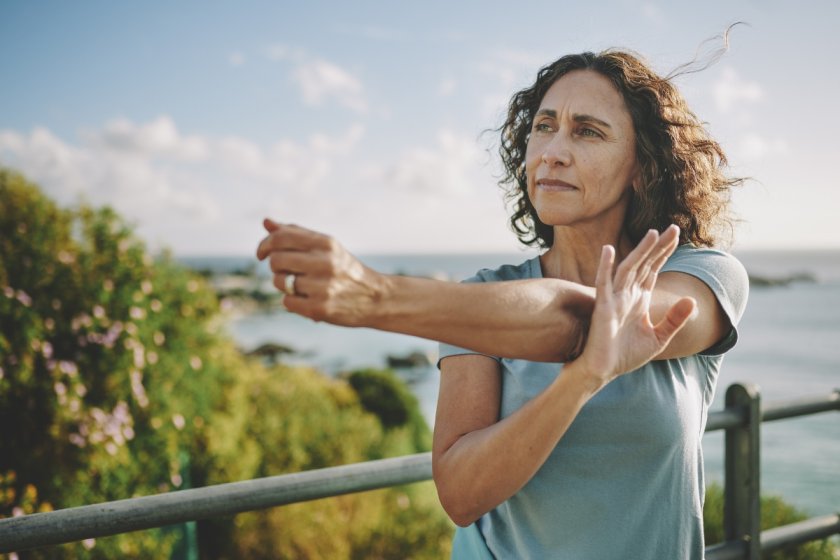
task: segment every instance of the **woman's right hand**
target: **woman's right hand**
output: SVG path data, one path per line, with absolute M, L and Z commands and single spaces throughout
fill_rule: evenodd
M 257 256 L 260 260 L 269 259 L 274 285 L 285 294 L 283 304 L 290 311 L 315 320 L 346 326 L 366 326 L 387 288 L 387 277 L 365 266 L 339 243 L 330 237 L 295 225 L 280 224 L 266 218 L 263 223 L 268 235 L 258 245 Z M 293 293 L 286 293 L 287 278 L 294 274 Z
M 613 270 L 615 252 L 613 246 L 604 246 L 596 279 L 596 298 L 587 340 L 581 355 L 573 362 L 594 378 L 598 390 L 619 375 L 635 370 L 658 356 L 666 347 L 695 311 L 696 301 L 686 296 L 670 307 L 658 324 L 654 325 L 650 317 L 651 297 L 659 271 L 676 248 L 680 230 L 674 225 L 661 234 L 652 229 L 631 253 Z

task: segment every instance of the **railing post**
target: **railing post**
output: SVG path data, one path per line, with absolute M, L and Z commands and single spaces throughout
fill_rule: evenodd
M 759 560 L 760 556 L 760 427 L 761 421 L 760 398 L 758 387 L 752 384 L 733 384 L 728 388 L 725 398 L 726 409 L 734 408 L 741 412 L 744 421 L 740 426 L 726 429 L 725 439 L 725 468 L 724 523 L 725 537 L 727 541 L 740 541 L 744 543 L 746 552 L 745 558 L 749 560 Z

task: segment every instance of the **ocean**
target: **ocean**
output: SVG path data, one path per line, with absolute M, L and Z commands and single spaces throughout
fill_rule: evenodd
M 722 408 L 725 388 L 736 381 L 757 384 L 764 402 L 827 394 L 840 386 L 840 251 L 768 251 L 736 253 L 752 276 L 780 278 L 804 274 L 813 281 L 798 281 L 782 286 L 752 287 L 748 307 L 739 329 L 739 342 L 725 359 L 713 410 Z M 806 417 L 762 424 L 761 492 L 780 496 L 812 515 L 823 515 L 840 511 L 840 414 L 832 412 Z M 361 367 L 385 367 L 387 356 L 421 352 L 435 360 L 437 344 L 428 340 L 367 329 L 352 329 L 317 323 L 277 309 L 233 318 L 227 327 L 239 345 L 247 350 L 267 341 L 281 343 L 299 350 L 293 361 L 315 366 L 330 374 Z M 480 268 L 521 262 L 534 254 L 524 252 L 516 254 L 364 256 L 361 260 L 381 272 L 436 276 L 460 281 Z M 432 426 L 440 373 L 433 366 L 413 377 L 410 386 L 419 401 L 425 416 Z M 707 481 L 723 481 L 723 432 L 707 433 L 703 441 Z M 182 259 L 186 265 L 223 272 L 254 265 L 252 259 L 210 259 Z M 267 270 L 261 263 L 256 270 L 266 276 Z

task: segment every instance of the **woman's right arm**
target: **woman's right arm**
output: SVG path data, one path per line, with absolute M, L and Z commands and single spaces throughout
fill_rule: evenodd
M 696 305 L 694 300 L 685 297 L 669 308 L 664 318 L 655 325 L 650 320 L 651 297 L 657 274 L 670 252 L 661 254 L 655 250 L 657 234 L 649 234 L 612 273 L 614 254 L 612 247 L 604 247 L 596 282 L 597 295 L 589 335 L 581 355 L 563 366 L 563 371 L 548 387 L 514 413 L 500 420 L 501 375 L 499 362 L 485 356 L 468 355 L 443 358 L 441 365 L 441 384 L 433 447 L 433 473 L 442 505 L 457 524 L 466 526 L 513 495 L 528 482 L 543 464 L 588 400 L 619 375 L 632 371 L 659 355 L 688 320 Z
M 500 420 L 501 376 L 499 363 L 491 358 L 478 355 L 460 355 L 444 358 L 441 363 L 441 381 L 433 443 L 433 474 L 440 501 L 452 520 L 461 527 L 468 525 L 512 496 L 528 482 L 547 459 L 595 388 L 586 378 L 566 371 L 544 391 L 510 416 Z

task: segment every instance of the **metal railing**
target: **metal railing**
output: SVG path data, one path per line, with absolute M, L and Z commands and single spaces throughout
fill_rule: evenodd
M 428 480 L 432 478 L 431 453 L 413 455 L 244 481 L 9 518 L 0 519 L 0 553 L 18 551 L 226 515 Z M 706 431 L 725 430 L 724 542 L 707 548 L 707 560 L 745 559 L 758 560 L 760 553 L 840 534 L 840 515 L 829 515 L 763 531 L 759 527 L 760 491 L 760 423 L 829 411 L 840 411 L 840 389 L 821 397 L 778 402 L 762 409 L 757 387 L 747 384 L 734 384 L 727 389 L 724 410 L 709 414 Z

